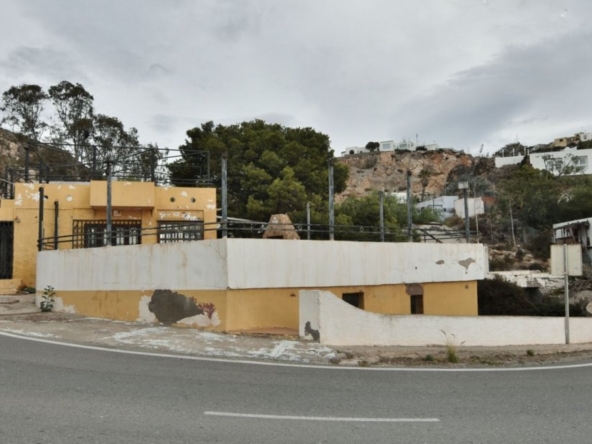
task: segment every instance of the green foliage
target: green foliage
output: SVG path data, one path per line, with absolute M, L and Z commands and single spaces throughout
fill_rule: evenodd
M 543 297 L 536 301 L 529 299 L 526 291 L 522 288 L 514 284 L 508 282 L 499 277 L 492 279 L 486 279 L 478 282 L 478 301 L 479 315 L 495 316 L 493 315 L 510 316 L 563 316 L 565 311 L 564 308 L 564 302 L 556 297 L 548 296 Z M 570 304 L 570 315 L 576 317 L 586 317 L 585 304 Z
M 217 125 L 210 121 L 187 131 L 187 142 L 179 147 L 182 158 L 168 165 L 173 183 L 186 185 L 190 181 L 194 181 L 197 168 L 203 166 L 204 158 L 198 151 L 210 152 L 211 172 L 217 176 L 214 185 L 220 188 L 221 157 L 227 154 L 228 182 L 228 215 L 266 221 L 273 213 L 287 213 L 295 223 L 304 221 L 307 201 L 311 202 L 312 223 L 326 223 L 326 204 L 328 197 L 328 161 L 335 157 L 327 136 L 310 128 L 288 128 L 278 124 L 267 124 L 262 119 L 229 126 Z M 334 164 L 335 193 L 345 190 L 348 173 L 347 166 Z
M 379 151 L 380 144 L 377 142 L 373 142 L 371 141 L 367 143 L 365 147 L 369 152 Z
M 17 131 L 31 139 L 38 140 L 47 125 L 41 119 L 41 115 L 48 97 L 47 93 L 38 85 L 26 84 L 18 86 L 13 86 L 2 94 L 2 105 L 0 108 L 5 117 L 0 120 L 0 124 L 8 123 Z
M 366 196 L 358 198 L 349 198 L 335 207 L 336 225 L 364 227 L 354 232 L 344 229 L 335 236 L 340 239 L 371 240 L 377 240 L 380 223 L 380 195 L 375 191 Z M 405 232 L 407 217 L 407 205 L 398 201 L 396 196 L 385 196 L 383 209 L 385 230 L 387 234 L 385 238 L 390 241 L 402 241 L 407 239 Z M 438 215 L 431 209 L 418 210 L 413 206 L 412 215 L 414 223 L 430 223 L 438 220 Z
M 40 308 L 42 312 L 50 312 L 53 310 L 53 306 L 55 301 L 55 294 L 54 287 L 48 285 L 44 290 L 42 296 L 42 300 L 40 304 Z
M 533 357 L 535 354 L 534 350 L 530 349 L 529 348 L 526 352 L 526 355 L 530 357 Z
M 94 106 L 94 97 L 80 84 L 63 81 L 58 84 L 50 87 L 47 93 L 38 85 L 26 85 L 14 86 L 3 93 L 1 110 L 4 116 L 0 123 L 10 125 L 17 131 L 31 139 L 65 145 L 78 164 L 95 162 L 100 167 L 108 159 L 115 162 L 117 172 L 124 176 L 148 178 L 153 164 L 158 168 L 164 157 L 156 145 L 149 145 L 147 150 L 140 151 L 138 131 L 134 128 L 126 129 L 119 118 L 95 113 Z M 80 165 L 71 168 L 81 175 L 84 169 Z M 50 113 L 44 114 L 46 102 L 51 104 Z M 135 152 L 134 162 L 124 162 Z M 42 119 L 48 116 L 51 125 Z M 43 155 L 45 160 L 50 160 L 47 155 Z M 93 146 L 98 147 L 93 152 Z
M 552 233 L 550 229 L 540 231 L 534 236 L 530 239 L 526 246 L 529 251 L 536 257 L 544 260 L 549 259 L 550 255 L 550 247 L 552 243 Z
M 548 227 L 552 224 L 558 211 L 558 202 L 562 191 L 560 182 L 550 172 L 543 170 L 536 170 L 529 165 L 525 165 L 518 169 L 507 179 L 500 182 L 498 186 L 498 208 L 506 217 L 512 210 L 513 218 L 518 220 L 525 226 L 537 229 Z

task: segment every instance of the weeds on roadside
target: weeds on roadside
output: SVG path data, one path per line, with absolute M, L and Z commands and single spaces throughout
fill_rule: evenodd
M 455 334 L 449 334 L 442 330 L 441 331 L 445 337 L 445 342 L 447 358 L 448 362 L 453 363 L 459 363 L 459 358 L 457 352 L 457 348 L 459 345 L 463 345 L 465 341 L 457 345 L 457 340 Z
M 526 355 L 530 357 L 534 356 L 535 354 L 534 350 L 530 349 L 529 348 L 526 352 Z
M 42 312 L 50 312 L 53 310 L 53 306 L 55 301 L 55 294 L 54 287 L 48 285 L 44 290 L 42 296 L 42 300 L 40 304 L 40 308 Z

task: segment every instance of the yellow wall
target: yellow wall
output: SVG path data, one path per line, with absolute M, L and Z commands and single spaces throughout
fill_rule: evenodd
M 298 329 L 298 293 L 300 289 L 258 289 L 254 290 L 228 290 L 228 315 L 226 326 L 228 331 L 237 331 L 278 328 Z M 478 315 L 476 282 L 431 283 L 423 285 L 424 295 L 424 315 L 443 315 L 474 316 Z M 333 293 L 340 298 L 343 293 L 363 292 L 364 310 L 376 313 L 411 315 L 411 304 L 406 284 L 358 287 L 328 287 L 322 289 Z
M 151 182 L 113 182 L 113 205 L 112 220 L 140 220 L 143 228 L 154 228 L 154 232 L 145 233 L 142 239 L 143 244 L 157 242 L 156 229 L 159 220 L 203 220 L 207 228 L 214 228 L 216 220 L 216 189 L 210 188 L 156 187 Z M 54 202 L 59 202 L 58 236 L 72 236 L 74 220 L 106 220 L 106 183 L 102 181 L 94 181 L 90 183 L 57 183 L 43 184 L 45 197 L 44 206 L 44 238 L 53 238 L 55 229 L 54 216 Z M 15 200 L 1 200 L 0 205 L 0 220 L 14 220 L 14 244 L 13 277 L 22 280 L 25 285 L 34 286 L 35 282 L 39 208 L 39 184 L 15 184 Z M 58 249 L 72 249 L 71 239 L 64 239 L 58 245 Z M 205 232 L 205 239 L 215 239 L 218 233 L 214 229 Z M 53 239 L 49 242 L 53 249 Z
M 56 295 L 65 310 L 91 317 L 113 319 L 132 322 L 140 320 L 140 304 L 142 297 L 151 298 L 152 291 L 58 291 Z M 223 290 L 178 290 L 177 292 L 185 296 L 194 298 L 197 303 L 209 303 L 214 304 L 221 325 L 207 327 L 211 330 L 222 331 L 226 330 L 226 320 L 228 316 L 227 307 L 227 292 Z
M 187 297 L 192 297 L 199 303 L 214 303 L 220 320 L 220 325 L 207 327 L 216 331 L 244 331 L 282 329 L 297 331 L 299 322 L 299 306 L 298 289 L 256 289 L 254 290 L 178 290 L 177 292 Z M 136 321 L 140 316 L 139 307 L 142 296 L 151 297 L 152 291 L 75 291 L 63 292 L 58 289 L 57 294 L 65 306 L 72 306 L 76 312 L 88 316 L 129 321 Z M 477 316 L 477 285 L 473 282 L 436 283 L 424 285 L 424 315 Z M 342 293 L 364 292 L 364 304 L 366 310 L 376 313 L 410 315 L 410 297 L 407 293 L 405 284 L 363 287 L 332 287 L 323 289 L 341 297 Z

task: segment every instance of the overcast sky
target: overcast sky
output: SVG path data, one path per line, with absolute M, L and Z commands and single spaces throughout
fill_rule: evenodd
M 144 143 L 153 142 L 173 148 L 184 142 L 186 130 L 209 120 L 227 125 L 257 118 L 290 126 L 310 126 L 329 135 L 335 152 L 371 141 L 411 139 L 461 149 L 476 153 L 482 143 L 487 153 L 516 140 L 528 145 L 547 142 L 556 137 L 592 130 L 592 0 L 145 0 L 0 0 L 0 92 L 21 83 L 35 83 L 48 87 L 63 80 L 82 83 L 95 97 L 96 111 L 118 117 L 128 126 L 136 126 Z

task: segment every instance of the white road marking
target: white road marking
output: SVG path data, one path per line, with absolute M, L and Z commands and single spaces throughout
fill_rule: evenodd
M 321 421 L 344 422 L 425 422 L 440 422 L 439 418 L 374 418 L 352 417 L 328 417 L 306 416 L 276 415 L 252 414 L 248 414 L 224 412 L 217 412 L 207 411 L 203 414 L 207 416 L 231 417 L 240 418 L 263 419 L 295 420 L 308 421 Z
M 314 370 L 359 371 L 408 372 L 507 372 L 526 371 L 559 370 L 592 367 L 592 363 L 550 366 L 532 367 L 488 368 L 416 368 L 394 367 L 354 367 L 305 364 L 298 364 L 275 362 L 269 362 L 243 359 L 243 360 L 182 355 L 148 352 L 134 351 L 69 343 L 23 336 L 0 330 L 0 336 L 4 336 L 19 339 L 67 347 L 98 351 L 151 357 L 166 358 L 207 362 L 267 366 L 313 369 Z

